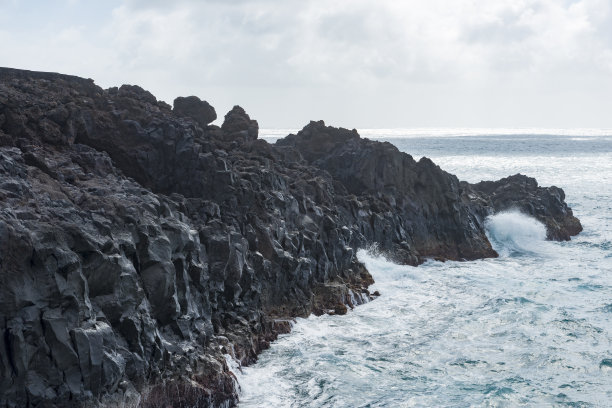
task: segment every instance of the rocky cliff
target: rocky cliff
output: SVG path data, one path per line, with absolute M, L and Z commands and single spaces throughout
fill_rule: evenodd
M 72 76 L 0 68 L 0 341 L 0 407 L 118 406 L 232 406 L 237 399 L 237 386 L 224 358 L 227 353 L 247 365 L 280 333 L 290 330 L 289 319 L 314 313 L 345 313 L 347 308 L 371 299 L 367 288 L 373 279 L 355 256 L 357 249 L 374 244 L 394 261 L 416 266 L 427 258 L 458 260 L 497 256 L 485 235 L 484 218 L 493 212 L 516 206 L 546 223 L 549 239 L 568 239 L 582 228 L 565 203 L 562 189 L 538 187 L 535 180 L 519 175 L 495 182 L 463 183 L 425 158 L 417 162 L 391 145 L 362 139 L 357 132 L 325 126 L 324 122 L 311 122 L 303 130 L 272 145 L 257 138 L 258 126 L 238 105 L 227 114 L 221 127 L 210 125 L 218 116 L 213 107 L 196 97 L 176 98 L 173 108 L 136 85 L 102 90 L 93 81 Z

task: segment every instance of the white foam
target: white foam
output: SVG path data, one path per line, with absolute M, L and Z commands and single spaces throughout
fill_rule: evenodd
M 514 253 L 529 253 L 540 252 L 546 238 L 546 227 L 536 219 L 515 210 L 516 211 L 501 212 L 487 218 L 485 225 L 490 239 L 494 247 L 502 256 Z
M 428 156 L 443 168 L 470 182 L 504 177 L 518 172 L 536 177 L 541 186 L 556 185 L 565 189 L 568 202 L 585 227 L 585 232 L 564 243 L 545 241 L 545 228 L 535 220 L 516 211 L 492 216 L 487 222 L 488 236 L 502 257 L 466 262 L 427 262 L 417 267 L 394 265 L 372 251 L 360 250 L 357 254 L 377 282 L 369 290 L 379 290 L 381 296 L 343 316 L 322 316 L 298 320 L 291 334 L 282 336 L 260 356 L 258 364 L 243 369 L 241 408 L 334 406 L 340 408 L 369 405 L 376 406 L 546 406 L 575 403 L 605 406 L 612 392 L 612 383 L 603 381 L 601 361 L 609 358 L 612 321 L 608 306 L 610 302 L 612 259 L 605 243 L 612 241 L 612 154 L 609 148 L 571 155 L 563 151 L 551 152 L 537 143 L 530 151 L 511 137 L 491 137 L 494 149 L 458 155 L 451 140 L 440 145 L 436 140 Z M 587 132 L 570 131 L 576 138 Z M 410 143 L 402 142 L 405 150 L 413 149 Z M 611 136 L 599 136 L 598 141 L 607 141 Z

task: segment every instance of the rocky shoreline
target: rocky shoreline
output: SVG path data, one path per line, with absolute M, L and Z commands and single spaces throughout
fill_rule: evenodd
M 242 364 L 251 364 L 278 334 L 288 332 L 291 318 L 325 313 L 346 313 L 347 309 L 372 298 L 367 288 L 374 280 L 355 256 L 358 249 L 373 245 L 395 262 L 416 266 L 429 258 L 441 260 L 468 260 L 497 256 L 485 234 L 484 220 L 490 214 L 515 207 L 545 223 L 549 239 L 566 240 L 583 229 L 565 202 L 562 189 L 539 187 L 534 179 L 520 175 L 470 185 L 445 172 L 427 158 L 416 161 L 390 144 L 362 139 L 356 131 L 326 126 L 323 122 L 312 122 L 299 132 L 271 144 L 258 138 L 258 124 L 238 105 L 226 114 L 221 127 L 210 124 L 218 117 L 213 107 L 196 97 L 176 98 L 173 108 L 136 85 L 103 90 L 91 80 L 67 75 L 0 68 L 0 371 L 0 407 L 133 406 L 233 406 L 238 399 L 237 385 L 223 355 L 230 353 Z

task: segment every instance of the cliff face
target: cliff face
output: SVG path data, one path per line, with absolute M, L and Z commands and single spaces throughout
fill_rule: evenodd
M 461 182 L 456 177 L 442 170 L 429 159 L 423 158 L 417 161 L 388 142 L 383 143 L 360 138 L 356 131 L 325 126 L 324 122 L 312 122 L 296 135 L 290 135 L 276 142 L 277 146 L 297 149 L 309 164 L 325 170 L 343 187 L 336 198 L 342 208 L 356 208 L 344 223 L 358 225 L 363 245 L 374 241 L 391 258 L 400 263 L 415 265 L 427 258 L 466 260 L 497 256 L 485 235 L 484 218 L 496 212 L 514 209 L 535 217 L 546 225 L 549 239 L 566 240 L 582 231 L 580 223 L 566 204 L 563 190 L 556 187 L 541 188 L 534 179 L 519 174 L 496 181 L 489 181 L 472 184 Z
M 57 74 L 31 72 L 0 68 L 0 334 L 0 406 L 84 406 L 124 402 L 156 407 L 174 399 L 193 406 L 216 406 L 236 402 L 236 385 L 222 354 L 229 353 L 246 365 L 280 333 L 288 331 L 288 319 L 313 313 L 344 313 L 347 308 L 372 298 L 366 289 L 373 279 L 354 255 L 358 248 L 374 244 L 398 262 L 416 265 L 428 257 L 457 260 L 496 256 L 484 232 L 484 218 L 492 212 L 515 206 L 545 221 L 551 239 L 567 239 L 581 229 L 558 188 L 542 188 L 523 175 L 469 186 L 425 159 L 417 162 L 389 144 L 362 140 L 356 132 L 328 127 L 317 121 L 274 145 L 257 139 L 257 124 L 239 106 L 229 111 L 221 128 L 209 124 L 218 116 L 212 107 L 195 97 L 177 98 L 173 109 L 136 85 L 102 90 L 90 80 Z

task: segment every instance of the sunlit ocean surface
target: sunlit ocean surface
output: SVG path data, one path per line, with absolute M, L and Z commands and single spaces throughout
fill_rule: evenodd
M 261 355 L 258 364 L 237 371 L 242 390 L 240 407 L 487 407 L 612 406 L 612 130 L 518 130 L 421 129 L 415 130 L 360 130 L 362 137 L 389 141 L 418 160 L 425 155 L 446 170 L 471 183 L 521 173 L 536 177 L 541 185 L 563 187 L 567 200 L 586 230 L 569 242 L 544 242 L 544 228 L 534 220 L 517 213 L 498 214 L 488 221 L 488 233 L 501 258 L 467 262 L 429 262 L 418 267 L 398 266 L 363 250 L 358 255 L 374 276 L 381 297 L 342 316 L 324 316 L 298 320 L 291 334 L 283 336 Z M 270 142 L 291 132 L 287 130 L 259 131 Z

